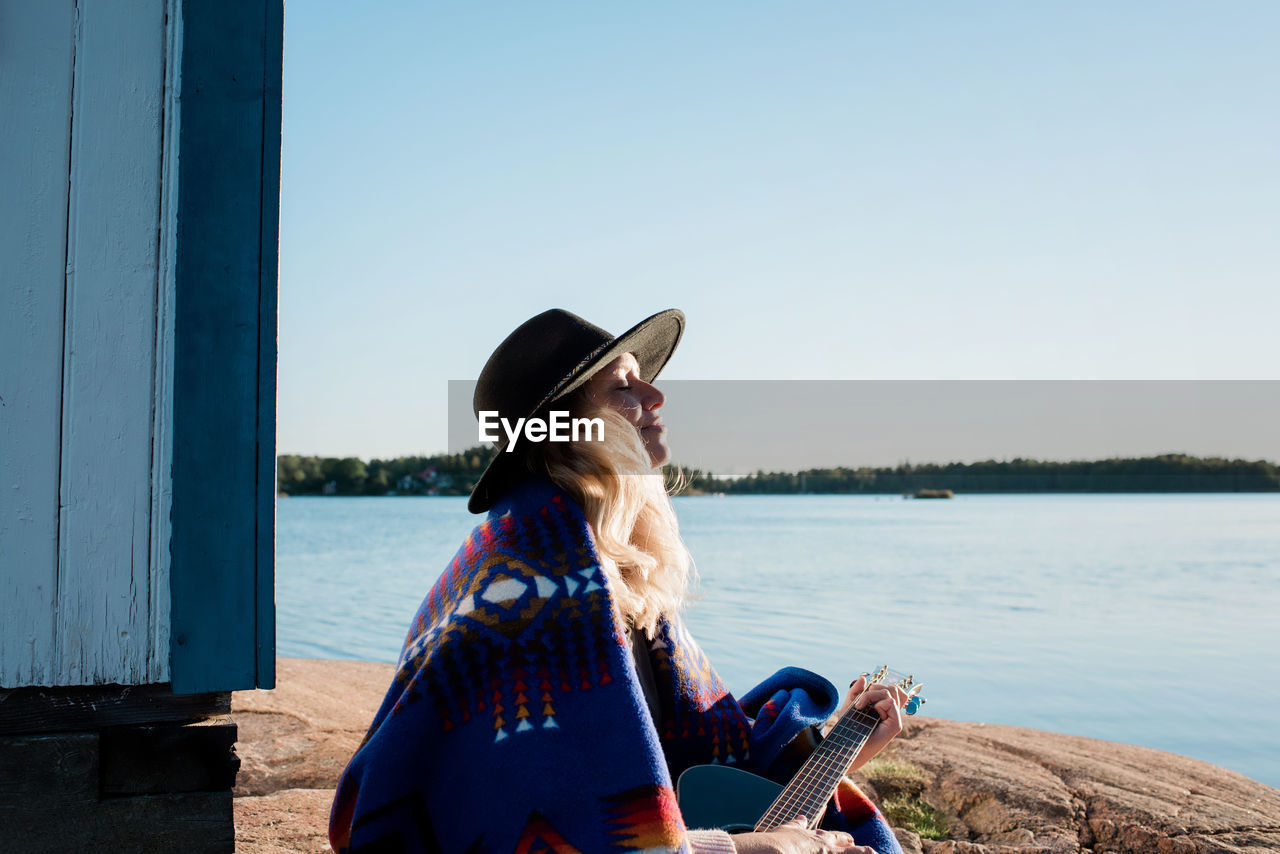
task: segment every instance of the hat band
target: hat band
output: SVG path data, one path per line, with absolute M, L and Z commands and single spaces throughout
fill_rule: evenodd
M 561 389 L 566 385 L 589 363 L 601 352 L 617 341 L 616 337 L 606 341 L 595 348 L 576 365 L 572 368 L 568 374 L 561 378 L 543 398 L 539 401 L 530 414 L 536 413 L 552 400 Z

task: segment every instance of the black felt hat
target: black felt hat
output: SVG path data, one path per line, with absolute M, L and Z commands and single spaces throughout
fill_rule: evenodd
M 601 368 L 625 352 L 633 353 L 639 365 L 641 378 L 649 383 L 658 375 L 674 351 L 683 333 L 685 317 L 679 309 L 669 309 L 652 315 L 618 337 L 568 311 L 553 308 L 532 318 L 513 331 L 492 353 L 479 376 L 473 398 L 473 412 L 495 411 L 509 422 L 542 414 L 554 403 L 575 391 Z M 468 507 L 473 514 L 486 511 L 524 468 L 518 452 L 505 453 L 506 436 L 500 431 L 497 454 L 471 492 Z

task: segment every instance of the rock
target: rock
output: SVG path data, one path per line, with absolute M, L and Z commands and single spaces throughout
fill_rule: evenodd
M 268 794 L 283 789 L 333 789 L 343 769 L 358 747 L 374 717 L 394 674 L 394 665 L 377 663 L 279 658 L 277 662 L 277 688 L 233 693 L 232 716 L 240 731 L 236 749 L 242 763 L 234 791 L 236 796 Z
M 235 801 L 235 850 L 241 854 L 282 854 L 298 852 L 309 854 L 331 854 L 327 832 L 328 814 L 334 791 L 330 789 L 284 789 L 268 795 L 239 797 Z
M 965 841 L 948 840 L 944 841 L 934 841 L 930 840 L 924 848 L 924 854 L 989 854 L 988 849 L 984 846 Z
M 929 781 L 920 796 L 928 803 L 958 820 L 952 841 L 978 844 L 987 852 L 1080 852 L 1135 854 L 1252 854 L 1280 850 L 1280 792 L 1243 776 L 1197 760 L 1149 749 L 1027 729 L 919 718 L 886 750 L 887 757 L 919 766 Z M 925 844 L 924 852 L 965 852 L 968 848 Z
M 329 812 L 338 777 L 362 740 L 391 681 L 395 667 L 389 664 L 278 658 L 276 689 L 233 693 L 232 717 L 240 729 L 236 750 L 242 762 L 234 791 L 236 851 L 251 854 L 283 854 L 287 852 L 330 852 L 327 832 Z
M 894 828 L 894 832 L 902 849 L 905 854 L 922 854 L 923 851 L 921 838 L 915 833 L 909 830 L 901 828 Z
M 1257 854 L 1280 851 L 1280 791 L 1234 773 L 1196 760 L 1154 750 L 1020 728 L 914 717 L 884 757 L 914 767 L 910 774 L 866 786 L 882 796 L 918 798 L 946 816 L 946 839 L 924 839 L 908 828 L 895 829 L 907 854 Z M 280 658 L 277 662 L 277 689 L 234 693 L 231 715 L 241 730 L 237 749 L 242 765 L 235 789 L 236 851 L 260 854 L 327 851 L 327 817 L 338 776 L 362 740 L 394 675 L 391 664 Z

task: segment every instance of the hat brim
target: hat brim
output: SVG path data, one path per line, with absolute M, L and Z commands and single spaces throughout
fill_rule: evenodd
M 651 383 L 666 365 L 682 338 L 685 322 L 684 313 L 677 309 L 668 309 L 650 316 L 583 358 L 566 376 L 561 378 L 527 417 L 532 417 L 577 390 L 602 368 L 624 353 L 633 353 L 639 366 L 641 379 Z M 468 510 L 473 513 L 484 513 L 524 470 L 520 454 L 501 452 L 494 457 L 477 482 L 468 501 Z

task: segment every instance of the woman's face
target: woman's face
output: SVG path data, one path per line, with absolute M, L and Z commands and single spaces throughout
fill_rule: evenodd
M 635 425 L 654 468 L 664 465 L 670 458 L 670 450 L 667 444 L 666 429 L 657 410 L 665 403 L 665 395 L 655 386 L 641 379 L 638 362 L 632 353 L 624 353 L 590 378 L 584 386 L 584 394 L 593 404 L 613 410 Z

